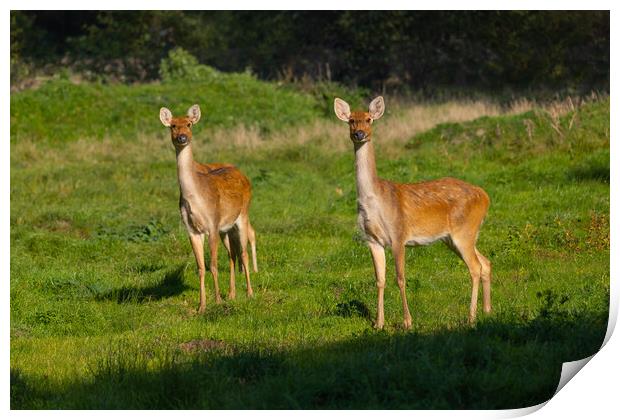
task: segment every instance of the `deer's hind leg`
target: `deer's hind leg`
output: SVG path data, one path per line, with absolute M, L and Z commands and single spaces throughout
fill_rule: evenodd
M 477 313 L 477 305 L 479 285 L 483 266 L 479 259 L 475 248 L 476 234 L 471 234 L 467 232 L 460 232 L 451 236 L 451 242 L 450 247 L 460 256 L 467 266 L 471 277 L 472 287 L 469 316 L 469 322 L 472 323 L 475 321 Z
M 483 290 L 483 309 L 485 313 L 491 312 L 491 262 L 475 248 L 476 254 L 482 266 L 481 269 L 481 275 Z
M 252 258 L 253 270 L 256 274 L 258 271 L 257 263 L 256 244 L 256 235 L 254 230 L 251 224 L 248 219 L 248 238 L 251 248 L 252 254 Z
M 246 213 L 246 215 L 241 215 L 237 223 L 237 227 L 239 236 L 239 241 L 242 265 L 246 280 L 246 292 L 248 297 L 253 297 L 253 292 L 250 280 L 249 259 L 247 250 L 248 236 L 249 226 L 249 222 L 248 218 Z

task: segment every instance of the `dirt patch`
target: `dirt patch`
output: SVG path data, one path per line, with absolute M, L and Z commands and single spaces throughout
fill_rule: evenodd
M 588 246 L 597 251 L 610 250 L 610 222 L 608 214 L 594 213 L 594 212 L 590 214 L 590 219 L 588 227 L 588 233 L 586 241 Z
M 74 223 L 69 219 L 53 213 L 48 213 L 43 215 L 35 222 L 35 226 L 46 231 L 55 233 L 68 235 L 84 239 L 88 238 L 89 234 L 85 229 L 74 226 Z
M 206 352 L 215 350 L 220 349 L 225 349 L 227 346 L 225 342 L 219 340 L 203 339 L 197 339 L 184 343 L 180 344 L 181 351 L 190 352 Z

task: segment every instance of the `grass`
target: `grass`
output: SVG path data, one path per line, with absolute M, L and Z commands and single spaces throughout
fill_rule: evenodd
M 69 142 L 84 138 L 102 138 L 107 137 L 131 139 L 138 133 L 149 136 L 161 131 L 153 121 L 152 110 L 167 105 L 174 113 L 184 114 L 193 103 L 200 103 L 211 124 L 223 127 L 231 127 L 241 123 L 266 132 L 294 123 L 308 121 L 322 112 L 317 101 L 311 96 L 301 94 L 287 87 L 279 87 L 259 81 L 247 74 L 222 75 L 218 78 L 205 83 L 156 83 L 132 86 L 81 83 L 76 84 L 64 79 L 48 81 L 37 89 L 22 92 L 11 96 L 11 134 L 12 142 L 35 139 L 38 145 L 43 142 L 58 143 Z M 202 128 L 197 126 L 198 136 Z
M 71 85 L 64 81 L 11 95 L 11 408 L 368 408 L 480 409 L 525 407 L 548 400 L 558 384 L 562 362 L 586 357 L 600 348 L 607 324 L 609 293 L 609 98 L 602 98 L 562 109 L 535 107 L 524 113 L 499 112 L 470 121 L 401 129 L 384 142 L 381 136 L 413 115 L 403 106 L 376 123 L 378 171 L 385 178 L 408 182 L 453 175 L 484 187 L 493 201 L 478 246 L 493 261 L 493 312 L 472 327 L 466 323 L 470 286 L 465 265 L 440 244 L 407 251 L 408 296 L 414 322 L 410 333 L 400 328 L 402 314 L 390 256 L 385 302 L 386 329 L 380 333 L 370 328 L 377 302 L 370 254 L 357 235 L 353 156 L 345 125 L 333 125 L 314 97 L 245 78 L 257 91 L 248 97 L 233 76 L 220 87 L 176 85 L 121 86 Z M 189 242 L 178 214 L 178 190 L 173 149 L 156 116 L 162 104 L 179 113 L 196 101 L 203 106 L 202 132 L 196 132 L 195 155 L 201 161 L 229 161 L 239 166 L 252 181 L 254 196 L 250 215 L 258 235 L 259 273 L 252 276 L 255 298 L 245 298 L 240 276 L 237 300 L 215 305 L 209 293 L 207 313 L 198 316 L 198 280 Z M 221 134 L 241 124 L 249 128 L 259 121 L 259 135 L 251 147 L 235 147 Z M 226 280 L 226 261 L 220 252 L 220 275 Z M 319 127 L 330 127 L 327 139 Z M 224 297 L 228 281 L 220 281 Z

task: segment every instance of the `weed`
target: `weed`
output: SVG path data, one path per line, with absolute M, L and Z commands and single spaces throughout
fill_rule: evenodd
M 370 319 L 370 311 L 366 304 L 356 299 L 346 302 L 338 303 L 336 306 L 335 312 L 338 316 L 345 317 L 358 316 L 363 318 Z

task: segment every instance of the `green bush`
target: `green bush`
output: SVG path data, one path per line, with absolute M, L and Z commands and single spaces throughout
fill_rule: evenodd
M 161 60 L 160 68 L 159 72 L 161 80 L 165 82 L 176 81 L 205 81 L 214 79 L 220 76 L 220 73 L 212 67 L 200 64 L 197 59 L 183 48 L 177 47 L 169 51 L 168 57 Z

